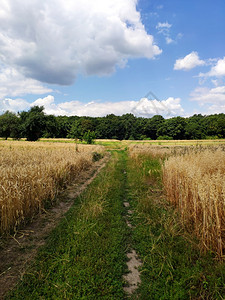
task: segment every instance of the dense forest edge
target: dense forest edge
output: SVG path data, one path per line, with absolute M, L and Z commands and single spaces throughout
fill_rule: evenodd
M 157 140 L 212 139 L 225 138 L 225 114 L 204 115 L 198 114 L 186 118 L 178 116 L 167 119 L 157 114 L 151 118 L 136 117 L 132 114 L 127 114 L 120 116 L 112 114 L 102 117 L 55 116 L 45 114 L 43 106 L 34 106 L 28 111 L 23 111 L 16 114 L 12 112 L 7 111 L 0 116 L 0 137 L 7 139 L 8 138 L 18 139 L 25 138 L 29 141 L 34 141 L 40 138 L 68 138 L 86 140 L 89 144 L 94 138 L 101 139 L 136 140 Z

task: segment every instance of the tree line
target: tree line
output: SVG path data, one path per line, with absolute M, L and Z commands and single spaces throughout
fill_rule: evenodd
M 131 114 L 127 114 L 120 116 L 111 114 L 104 117 L 94 117 L 62 116 L 46 115 L 44 112 L 44 107 L 34 106 L 28 111 L 23 111 L 16 114 L 8 111 L 0 116 L 0 136 L 6 139 L 10 137 L 16 139 L 25 138 L 29 141 L 35 141 L 41 138 L 62 138 L 85 139 L 90 143 L 94 138 L 103 139 L 133 140 L 156 139 L 195 139 L 218 138 L 225 138 L 225 114 L 204 115 L 196 114 L 188 118 L 180 117 L 175 117 L 166 119 L 159 115 L 156 115 L 151 118 L 136 117 Z

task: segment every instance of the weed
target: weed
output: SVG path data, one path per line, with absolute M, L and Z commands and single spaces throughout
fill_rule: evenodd
M 92 154 L 92 161 L 94 162 L 98 161 L 103 158 L 103 154 L 102 153 L 94 152 Z

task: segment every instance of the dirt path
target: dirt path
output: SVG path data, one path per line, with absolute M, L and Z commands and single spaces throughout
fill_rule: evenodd
M 105 165 L 110 156 L 106 156 L 104 159 L 94 164 L 93 168 L 89 169 L 76 183 L 70 186 L 58 196 L 58 204 L 42 214 L 37 216 L 33 222 L 8 240 L 6 245 L 0 252 L 0 299 L 3 299 L 4 295 L 12 289 L 13 289 L 19 280 L 22 279 L 29 265 L 31 264 L 35 257 L 39 248 L 45 244 L 46 239 L 53 228 L 55 228 L 64 215 L 71 207 L 74 202 L 74 199 L 82 193 L 93 180 Z M 139 268 L 142 264 L 132 244 L 129 245 L 129 250 L 126 254 L 127 258 L 127 263 L 128 273 L 121 276 L 126 283 L 123 289 L 127 296 L 131 297 L 138 287 L 141 282 Z M 123 166 L 124 185 L 121 187 L 124 192 L 123 205 L 126 211 L 125 215 L 126 223 L 132 235 L 133 228 L 130 220 L 133 214 L 127 195 L 127 176 L 126 155 L 120 158 L 120 162 L 122 162 Z
M 23 278 L 25 271 L 37 253 L 39 247 L 45 244 L 46 238 L 54 227 L 57 225 L 63 216 L 70 208 L 74 202 L 74 199 L 81 194 L 94 179 L 104 166 L 109 159 L 109 154 L 105 158 L 97 162 L 79 178 L 79 181 L 70 186 L 58 196 L 58 204 L 42 214 L 37 216 L 30 225 L 26 226 L 24 229 L 19 231 L 15 236 L 11 236 L 5 243 L 3 249 L 0 249 L 0 299 L 3 299 L 4 295 L 15 286 L 18 281 Z
M 127 265 L 128 273 L 127 273 L 123 275 L 123 279 L 126 284 L 123 288 L 124 291 L 128 297 L 128 298 L 132 296 L 132 295 L 136 290 L 141 282 L 139 267 L 142 266 L 142 263 L 133 247 L 132 242 L 129 246 L 129 250 L 126 254 L 127 258 Z M 124 166 L 123 175 L 125 179 L 124 182 L 125 182 L 124 191 L 125 189 L 124 196 L 123 205 L 125 209 L 126 213 L 125 214 L 125 220 L 128 227 L 130 231 L 131 236 L 132 234 L 132 230 L 134 229 L 131 223 L 131 218 L 134 212 L 131 208 L 130 205 L 129 198 L 127 194 L 129 190 L 128 186 L 127 169 L 127 159 L 125 159 L 124 162 Z
M 138 269 L 142 264 L 141 260 L 139 259 L 137 254 L 135 250 L 131 248 L 127 254 L 128 261 L 127 262 L 127 266 L 129 271 L 130 272 L 123 276 L 123 277 L 127 284 L 128 285 L 124 287 L 124 290 L 127 294 L 131 296 L 138 287 L 138 284 L 141 284 L 140 273 Z M 126 221 L 128 227 L 132 230 L 133 227 L 129 220 L 131 216 L 134 212 L 128 208 L 130 208 L 130 203 L 126 201 L 124 201 L 124 207 L 127 208 Z

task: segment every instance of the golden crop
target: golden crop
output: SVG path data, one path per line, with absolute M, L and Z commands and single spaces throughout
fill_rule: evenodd
M 77 150 L 75 144 L 67 143 L 26 142 L 0 141 L 0 232 L 4 233 L 17 228 L 20 224 L 33 217 L 36 212 L 42 210 L 46 202 L 52 202 L 60 189 L 78 177 L 82 171 L 88 168 L 92 163 L 92 155 L 93 151 L 98 152 L 103 152 L 102 147 L 89 145 L 79 145 Z
M 221 259 L 225 254 L 225 147 L 223 144 L 219 145 L 206 145 L 206 144 L 194 146 L 184 146 L 178 141 L 174 141 L 174 145 L 166 146 L 161 145 L 139 144 L 129 145 L 130 156 L 134 159 L 140 155 L 147 155 L 157 159 L 162 163 L 163 169 L 162 179 L 168 201 L 177 208 L 181 216 L 184 226 L 196 235 L 200 242 L 200 247 L 204 250 L 208 249 L 214 251 Z
M 224 255 L 225 245 L 225 152 L 223 148 L 202 148 L 201 151 L 192 150 L 183 155 L 170 156 L 164 163 L 163 172 L 163 180 L 168 200 L 178 208 L 181 214 L 184 224 L 197 235 L 201 243 L 202 249 L 207 249 L 214 250 L 220 258 Z

